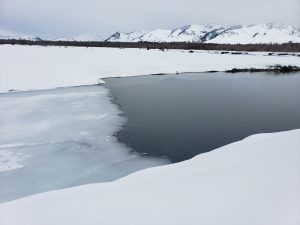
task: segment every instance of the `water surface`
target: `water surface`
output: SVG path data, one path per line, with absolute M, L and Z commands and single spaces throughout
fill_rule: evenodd
M 252 134 L 268 132 L 275 132 L 300 128 L 300 73 L 279 75 L 271 73 L 239 73 L 235 74 L 217 73 L 194 73 L 191 74 L 131 77 L 127 78 L 114 78 L 106 79 L 106 86 L 110 89 L 116 103 L 120 106 L 128 122 L 117 135 L 120 142 L 124 143 L 139 152 L 143 152 L 152 156 L 166 156 L 174 162 L 185 160 L 194 156 L 242 139 Z

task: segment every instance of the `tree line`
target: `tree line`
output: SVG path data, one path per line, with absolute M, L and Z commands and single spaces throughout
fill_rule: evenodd
M 206 50 L 229 51 L 241 51 L 250 52 L 254 51 L 273 52 L 300 52 L 300 43 L 266 44 L 223 44 L 201 43 L 174 42 L 167 43 L 147 42 L 117 42 L 95 41 L 60 41 L 38 40 L 33 41 L 33 40 L 6 39 L 5 39 L 1 39 L 0 44 L 23 45 L 29 45 L 52 46 L 62 46 L 85 47 L 98 47 L 121 48 L 134 48 L 155 49 L 159 49 L 163 51 L 170 49 L 175 49 L 190 50 L 191 53 L 194 50 Z M 226 52 L 223 53 L 226 54 Z

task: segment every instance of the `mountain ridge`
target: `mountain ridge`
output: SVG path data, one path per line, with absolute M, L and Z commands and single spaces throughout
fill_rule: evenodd
M 277 43 L 277 44 L 293 42 L 294 43 L 300 43 L 300 28 L 288 25 L 280 24 L 269 23 L 265 24 L 241 25 L 228 26 L 224 26 L 216 24 L 191 24 L 170 30 L 165 29 L 145 30 L 134 31 L 125 33 L 119 31 L 114 33 L 107 38 L 103 38 L 99 35 L 83 34 L 77 36 L 52 39 L 52 41 L 66 41 L 89 42 L 146 42 L 165 43 L 176 42 L 199 43 L 231 44 L 264 44 Z M 13 32 L 4 30 L 0 30 L 0 39 L 5 39 L 36 40 L 42 40 L 41 38 L 33 36 L 23 35 Z
M 141 31 L 127 33 L 117 32 L 110 36 L 104 41 L 119 42 L 126 40 L 126 42 L 136 42 L 140 41 L 151 42 L 186 42 L 199 43 L 236 44 L 279 43 L 284 43 L 291 42 L 300 43 L 300 29 L 298 28 L 287 25 L 270 23 L 268 24 L 244 25 L 224 26 L 213 24 L 196 25 L 194 24 L 188 25 L 171 30 L 155 30 L 143 33 L 139 38 L 137 34 Z M 161 37 L 154 40 L 149 37 L 153 37 L 152 33 L 156 33 L 156 35 Z M 130 37 L 136 35 L 134 39 Z M 159 33 L 158 31 L 164 31 Z

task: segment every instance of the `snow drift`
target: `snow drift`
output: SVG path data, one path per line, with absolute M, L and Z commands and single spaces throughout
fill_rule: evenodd
M 214 225 L 218 224 L 229 225 L 247 224 L 252 225 L 298 225 L 300 221 L 300 163 L 300 130 L 294 130 L 280 133 L 254 135 L 240 141 L 180 163 L 143 170 L 114 182 L 82 186 L 40 194 L 0 205 L 0 223 L 7 225 L 22 225 L 26 224 L 35 225 L 96 224 L 116 225 L 121 224 L 164 224 Z

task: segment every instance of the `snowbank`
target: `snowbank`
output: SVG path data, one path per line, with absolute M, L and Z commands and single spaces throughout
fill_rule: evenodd
M 217 71 L 229 70 L 235 68 L 264 68 L 277 64 L 282 65 L 286 65 L 300 66 L 300 62 L 299 57 L 291 56 L 266 56 L 261 53 L 252 53 L 249 55 L 226 55 L 218 54 L 214 52 L 196 51 L 192 54 L 185 51 L 175 50 L 162 52 L 158 50 L 132 49 L 100 48 L 45 47 L 35 46 L 22 46 L 0 45 L 0 92 L 6 92 L 10 90 L 51 89 L 51 88 L 95 84 L 102 82 L 99 78 L 111 77 L 143 75 L 161 73 L 192 72 Z
M 214 225 L 218 224 L 227 225 L 239 225 L 243 224 L 256 225 L 296 225 L 300 224 L 300 163 L 300 130 L 295 130 L 279 133 L 254 135 L 240 141 L 180 163 L 143 170 L 114 182 L 88 185 L 40 194 L 0 205 L 0 223 L 7 225 L 62 225 L 103 224 L 107 225 L 128 224 L 163 224 Z

